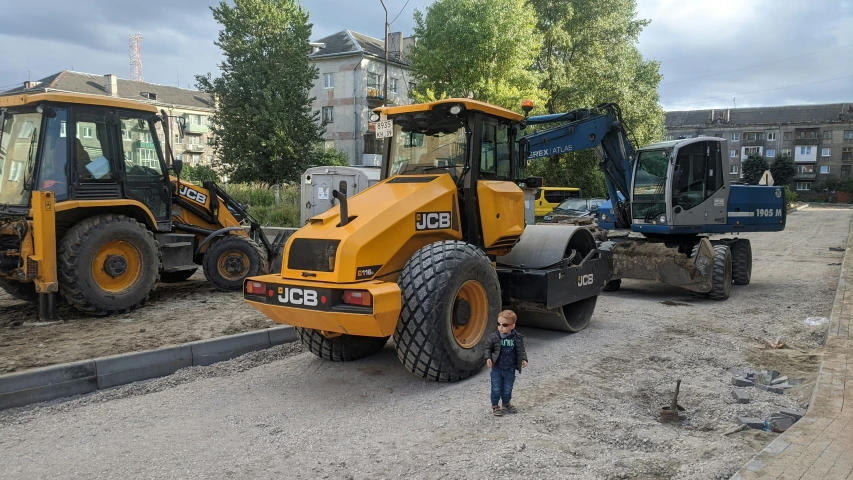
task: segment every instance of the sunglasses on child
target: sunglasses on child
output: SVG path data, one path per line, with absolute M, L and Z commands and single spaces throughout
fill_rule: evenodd
M 504 323 L 498 322 L 498 325 L 505 328 L 510 326 L 514 324 Z

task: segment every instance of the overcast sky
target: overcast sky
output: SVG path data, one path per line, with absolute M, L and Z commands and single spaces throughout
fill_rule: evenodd
M 638 0 L 639 17 L 652 20 L 640 38 L 639 48 L 646 59 L 659 59 L 664 77 L 659 90 L 665 110 L 853 102 L 853 0 Z M 219 29 L 208 7 L 210 0 L 148 0 L 142 3 L 125 0 L 41 0 L 36 8 L 27 2 L 3 1 L 3 12 L 0 16 L 0 89 L 16 86 L 28 79 L 40 79 L 64 69 L 100 74 L 113 73 L 129 79 L 128 34 L 142 33 L 143 77 L 148 82 L 194 88 L 194 73 L 216 72 L 221 53 L 213 43 Z M 314 26 L 313 40 L 346 28 L 381 39 L 385 13 L 379 0 L 304 0 Z M 431 0 L 386 0 L 391 30 L 412 34 L 414 9 L 425 11 Z

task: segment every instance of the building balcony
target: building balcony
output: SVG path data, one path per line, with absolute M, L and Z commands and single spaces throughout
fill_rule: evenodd
M 204 150 L 204 145 L 198 144 L 190 144 L 186 146 L 186 151 L 195 152 L 203 152 Z
M 814 173 L 799 173 L 794 176 L 794 180 L 799 181 L 812 181 L 816 179 L 816 174 Z
M 795 138 L 794 141 L 794 145 L 818 145 L 819 143 L 819 139 L 815 138 Z
M 762 139 L 752 140 L 741 139 L 741 145 L 744 146 L 763 146 L 765 145 L 765 141 L 762 137 Z
M 209 129 L 207 125 L 191 124 L 187 124 L 184 130 L 186 134 L 204 134 L 208 133 Z
M 135 148 L 146 149 L 154 149 L 155 147 L 153 142 L 146 142 L 138 140 L 134 142 L 134 146 Z

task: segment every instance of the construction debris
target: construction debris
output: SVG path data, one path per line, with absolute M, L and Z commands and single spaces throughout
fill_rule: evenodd
M 738 388 L 734 388 L 731 393 L 733 397 L 737 402 L 737 403 L 744 404 L 751 402 L 749 396 L 745 390 Z

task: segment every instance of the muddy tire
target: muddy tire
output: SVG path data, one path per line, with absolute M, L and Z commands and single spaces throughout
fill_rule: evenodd
M 501 306 L 500 286 L 497 275 L 488 258 L 475 246 L 459 241 L 443 241 L 428 245 L 418 250 L 406 264 L 398 281 L 402 294 L 402 309 L 394 336 L 398 357 L 405 367 L 417 376 L 433 381 L 452 382 L 467 378 L 480 370 L 485 363 L 485 347 Z
M 725 300 L 729 298 L 731 290 L 732 280 L 732 258 L 731 251 L 727 245 L 717 245 L 713 247 L 715 255 L 712 290 L 705 295 L 712 300 Z
M 368 337 L 342 334 L 334 336 L 326 336 L 318 330 L 296 327 L 297 332 L 303 345 L 312 353 L 323 359 L 338 362 L 354 361 L 378 353 L 385 345 L 390 337 Z
M 183 270 L 172 272 L 162 272 L 160 275 L 160 282 L 165 283 L 175 283 L 185 281 L 189 279 L 193 275 L 197 272 L 197 269 L 191 269 L 189 270 Z
M 38 301 L 38 293 L 33 282 L 24 283 L 12 280 L 0 279 L 0 286 L 4 291 L 15 299 L 33 302 Z
M 748 285 L 751 280 L 752 256 L 751 245 L 749 239 L 739 239 L 731 245 L 732 265 L 732 282 L 736 285 Z
M 240 235 L 226 235 L 215 242 L 204 255 L 203 268 L 205 276 L 210 283 L 220 290 L 229 291 L 242 291 L 244 278 L 268 273 L 268 261 L 266 251 L 259 245 L 248 237 Z
M 160 264 L 160 253 L 153 235 L 145 226 L 134 219 L 121 215 L 106 214 L 84 219 L 70 229 L 60 242 L 58 253 L 58 276 L 60 293 L 68 302 L 81 311 L 97 315 L 104 315 L 127 312 L 139 307 L 147 300 L 157 281 Z
M 603 288 L 603 291 L 618 291 L 621 287 L 621 279 L 615 279 L 617 280 L 612 280 L 607 282 Z

